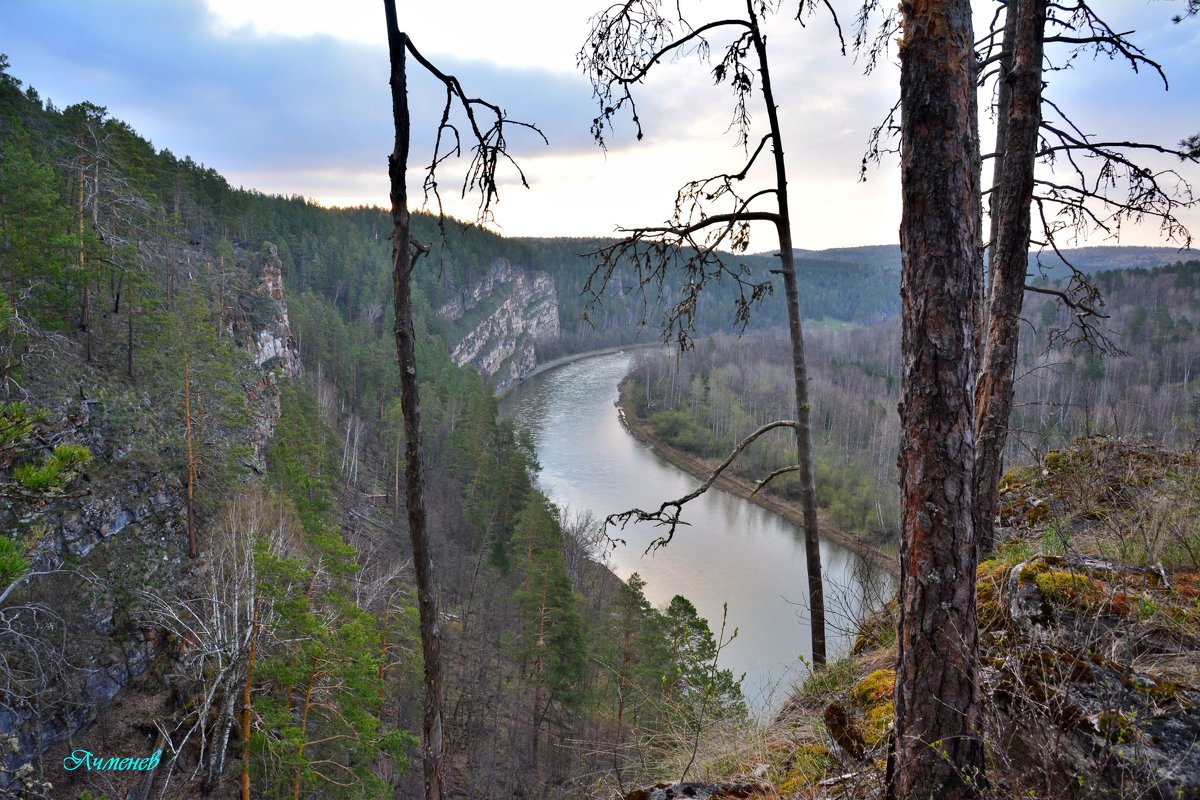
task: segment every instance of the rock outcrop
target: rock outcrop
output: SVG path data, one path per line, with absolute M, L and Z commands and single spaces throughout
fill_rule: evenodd
M 452 351 L 452 359 L 460 366 L 471 364 L 499 390 L 526 376 L 537 365 L 536 344 L 556 340 L 560 332 L 556 291 L 553 279 L 548 273 L 525 270 L 501 259 L 496 261 L 486 275 L 466 288 L 460 295 L 437 309 L 437 313 L 462 325 L 462 337 Z
M 291 330 L 287 307 L 283 290 L 282 265 L 276 245 L 267 243 L 260 263 L 258 281 L 253 292 L 264 300 L 269 300 L 268 308 L 272 312 L 261 327 L 249 323 L 249 339 L 244 345 L 253 356 L 256 364 L 271 369 L 277 367 L 290 377 L 296 377 L 302 372 L 296 342 Z
M 1060 797 L 1117 798 L 1131 796 L 1158 798 L 1195 797 L 1200 790 L 1200 689 L 1184 681 L 1200 657 L 1200 643 L 1188 624 L 1200 587 L 1194 574 L 1177 573 L 1168 579 L 1154 569 L 1138 568 L 1099 557 L 1070 554 L 1066 556 L 1039 556 L 1011 567 L 984 565 L 980 582 L 980 611 L 984 628 L 985 678 L 991 693 L 1002 752 L 1056 790 Z
M 53 410 L 57 437 L 87 447 L 94 460 L 67 494 L 37 503 L 0 498 L 0 510 L 29 556 L 28 575 L 10 589 L 0 617 L 0 796 L 36 781 L 34 759 L 65 740 L 83 734 L 126 688 L 141 676 L 157 681 L 151 668 L 170 655 L 181 644 L 163 631 L 147 608 L 146 592 L 188 593 L 205 561 L 187 559 L 183 474 L 172 465 L 180 459 L 180 409 L 138 389 L 105 380 L 100 374 L 59 355 L 43 383 L 31 383 L 36 406 Z M 281 264 L 275 246 L 267 245 L 256 280 L 246 297 L 251 310 L 229 328 L 236 342 L 250 353 L 257 368 L 244 368 L 232 385 L 244 387 L 247 413 L 236 422 L 214 421 L 211 435 L 254 454 L 243 465 L 259 472 L 280 414 L 278 379 L 301 373 L 283 294 Z

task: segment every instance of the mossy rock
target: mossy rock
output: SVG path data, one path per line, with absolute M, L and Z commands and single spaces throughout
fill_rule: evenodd
M 1038 571 L 1034 576 L 1034 580 L 1044 599 L 1053 604 L 1082 606 L 1086 608 L 1096 605 L 1101 599 L 1101 591 L 1097 583 L 1087 576 L 1078 573 L 1055 570 Z
M 881 669 L 873 672 L 855 684 L 849 691 L 849 700 L 860 709 L 867 710 L 872 708 L 885 701 L 890 703 L 893 697 L 895 676 L 894 670 L 888 669 Z
M 790 768 L 776 787 L 780 794 L 796 793 L 812 786 L 824 778 L 829 768 L 833 763 L 833 757 L 827 747 L 815 744 L 806 744 L 798 747 L 793 751 L 789 759 Z

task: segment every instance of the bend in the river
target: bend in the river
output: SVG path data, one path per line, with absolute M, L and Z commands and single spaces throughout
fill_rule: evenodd
M 802 660 L 809 657 L 809 623 L 805 603 L 807 576 L 802 532 L 791 522 L 728 492 L 714 488 L 688 505 L 683 518 L 691 524 L 678 530 L 671 545 L 645 556 L 646 545 L 659 531 L 648 525 L 630 526 L 620 535 L 629 543 L 609 553 L 610 567 L 624 580 L 636 571 L 647 581 L 646 596 L 657 607 L 664 608 L 675 594 L 684 594 L 709 621 L 715 635 L 720 628 L 724 604 L 728 605 L 727 631 L 738 630 L 737 638 L 722 652 L 721 665 L 747 677 L 743 688 L 752 707 L 770 710 L 784 699 L 793 681 L 803 676 Z M 664 500 L 681 496 L 694 489 L 698 481 L 628 434 L 620 422 L 616 405 L 618 385 L 631 367 L 633 355 L 627 351 L 580 359 L 532 377 L 503 398 L 502 413 L 531 432 L 541 466 L 539 484 L 552 501 L 573 511 L 590 511 L 598 518 L 634 507 L 655 508 Z M 821 548 L 827 596 L 830 653 L 834 657 L 849 650 L 851 632 L 864 607 L 864 595 L 877 596 L 879 583 L 891 580 L 855 553 L 824 539 Z

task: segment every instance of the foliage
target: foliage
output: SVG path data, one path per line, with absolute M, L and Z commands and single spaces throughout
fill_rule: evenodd
M 46 492 L 64 489 L 74 477 L 80 467 L 91 460 L 91 455 L 87 448 L 77 445 L 69 445 L 63 444 L 56 447 L 51 455 L 47 457 L 39 464 L 30 464 L 17 467 L 13 470 L 13 476 L 22 487 L 31 492 Z

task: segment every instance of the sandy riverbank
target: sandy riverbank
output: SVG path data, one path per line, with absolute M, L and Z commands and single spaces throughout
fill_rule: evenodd
M 623 380 L 619 406 L 623 425 L 632 436 L 650 446 L 666 460 L 702 481 L 708 477 L 719 463 L 715 460 L 699 458 L 659 440 L 653 434 L 646 423 L 639 419 L 625 396 Z M 825 515 L 819 514 L 820 535 L 860 555 L 893 575 L 899 575 L 899 565 L 897 556 L 880 551 L 857 535 L 831 527 Z M 773 512 L 797 525 L 802 526 L 802 515 L 799 508 L 766 493 L 753 494 L 753 482 L 725 473 L 716 480 L 715 485 Z

